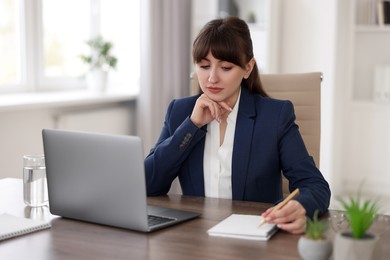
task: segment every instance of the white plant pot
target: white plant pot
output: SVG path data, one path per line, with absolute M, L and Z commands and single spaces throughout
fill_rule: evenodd
M 364 238 L 358 239 L 353 238 L 350 232 L 345 232 L 341 233 L 337 233 L 334 240 L 334 260 L 346 260 L 344 259 L 352 260 L 377 260 L 381 259 L 381 250 L 378 236 L 367 234 Z
M 103 70 L 95 69 L 90 71 L 89 71 L 86 76 L 86 80 L 88 89 L 95 92 L 104 92 L 106 89 L 108 72 Z
M 308 238 L 304 236 L 301 236 L 298 242 L 298 251 L 302 259 L 307 260 L 328 260 L 331 255 L 332 251 L 332 243 L 331 241 L 327 239 L 321 240 L 313 240 Z

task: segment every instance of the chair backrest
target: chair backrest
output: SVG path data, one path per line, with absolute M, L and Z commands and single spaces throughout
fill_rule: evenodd
M 319 167 L 320 161 L 320 144 L 321 100 L 321 90 L 322 72 L 311 72 L 309 73 L 283 74 L 262 74 L 260 77 L 264 88 L 269 96 L 278 99 L 290 100 L 294 106 L 296 117 L 296 121 L 308 151 L 313 158 L 318 168 Z M 288 182 L 283 176 L 283 191 L 285 194 L 289 193 Z
M 264 88 L 268 95 L 273 98 L 285 100 L 290 100 L 294 106 L 296 117 L 296 122 L 298 125 L 308 151 L 313 158 L 318 168 L 319 167 L 320 159 L 320 139 L 321 103 L 321 90 L 322 72 L 311 72 L 309 73 L 281 74 L 261 74 L 260 77 Z M 199 92 L 199 85 L 196 77 L 196 73 L 191 74 L 191 83 L 192 93 L 194 94 Z M 288 181 L 283 176 L 283 190 L 284 194 L 289 194 Z

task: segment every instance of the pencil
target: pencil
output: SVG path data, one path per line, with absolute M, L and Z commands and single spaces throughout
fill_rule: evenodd
M 299 190 L 297 187 L 293 192 L 288 195 L 284 200 L 275 206 L 269 214 L 270 214 L 275 211 L 281 208 L 286 204 L 292 199 L 299 194 Z M 259 227 L 265 223 L 266 221 L 264 217 L 259 224 L 258 227 Z

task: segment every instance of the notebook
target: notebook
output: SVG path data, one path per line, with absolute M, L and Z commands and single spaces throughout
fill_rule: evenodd
M 217 224 L 207 231 L 208 234 L 212 236 L 217 236 L 237 238 L 243 239 L 258 240 L 268 240 L 276 233 L 278 229 L 276 225 L 274 224 L 265 223 L 259 227 L 259 223 L 262 221 L 262 216 L 254 215 L 233 214 L 228 217 Z
M 25 218 L 18 217 L 7 213 L 0 214 L 0 241 L 14 237 L 19 236 L 30 233 L 49 228 L 51 227 L 50 221 L 36 220 Z
M 43 129 L 42 133 L 46 167 L 49 201 L 49 207 L 52 214 L 68 218 L 145 232 L 148 232 L 179 223 L 198 217 L 200 213 L 165 208 L 147 205 L 146 188 L 142 142 L 140 138 L 136 136 L 117 135 L 87 132 L 47 129 Z

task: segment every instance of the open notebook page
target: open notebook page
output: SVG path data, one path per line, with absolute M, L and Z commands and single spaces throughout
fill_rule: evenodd
M 278 229 L 276 225 L 274 224 L 265 223 L 259 227 L 259 224 L 263 218 L 262 216 L 255 215 L 233 214 L 228 217 L 217 224 L 207 231 L 210 236 L 219 236 L 236 238 L 258 240 L 268 240 Z

